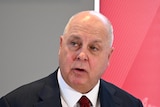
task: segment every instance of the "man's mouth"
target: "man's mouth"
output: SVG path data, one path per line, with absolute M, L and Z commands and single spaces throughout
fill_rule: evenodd
M 72 69 L 80 72 L 85 72 L 87 70 L 79 68 L 77 68 Z

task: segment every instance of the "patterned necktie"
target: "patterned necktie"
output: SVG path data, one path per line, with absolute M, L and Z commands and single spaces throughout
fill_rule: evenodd
M 80 107 L 92 107 L 89 105 L 91 105 L 90 101 L 86 96 L 82 96 L 78 102 L 80 105 Z

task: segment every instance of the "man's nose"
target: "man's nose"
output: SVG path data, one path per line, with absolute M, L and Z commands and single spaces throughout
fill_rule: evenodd
M 78 53 L 77 58 L 77 60 L 86 61 L 88 60 L 88 56 L 86 51 L 82 50 Z

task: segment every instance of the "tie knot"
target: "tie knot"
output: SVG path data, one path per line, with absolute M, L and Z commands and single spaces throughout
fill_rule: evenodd
M 89 99 L 85 96 L 82 96 L 78 102 L 80 105 L 80 107 L 90 107 L 91 104 Z

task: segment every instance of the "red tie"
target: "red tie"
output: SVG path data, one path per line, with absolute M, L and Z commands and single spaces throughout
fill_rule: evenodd
M 82 96 L 78 102 L 80 105 L 80 107 L 90 107 L 90 103 L 91 104 L 89 99 L 85 96 Z

